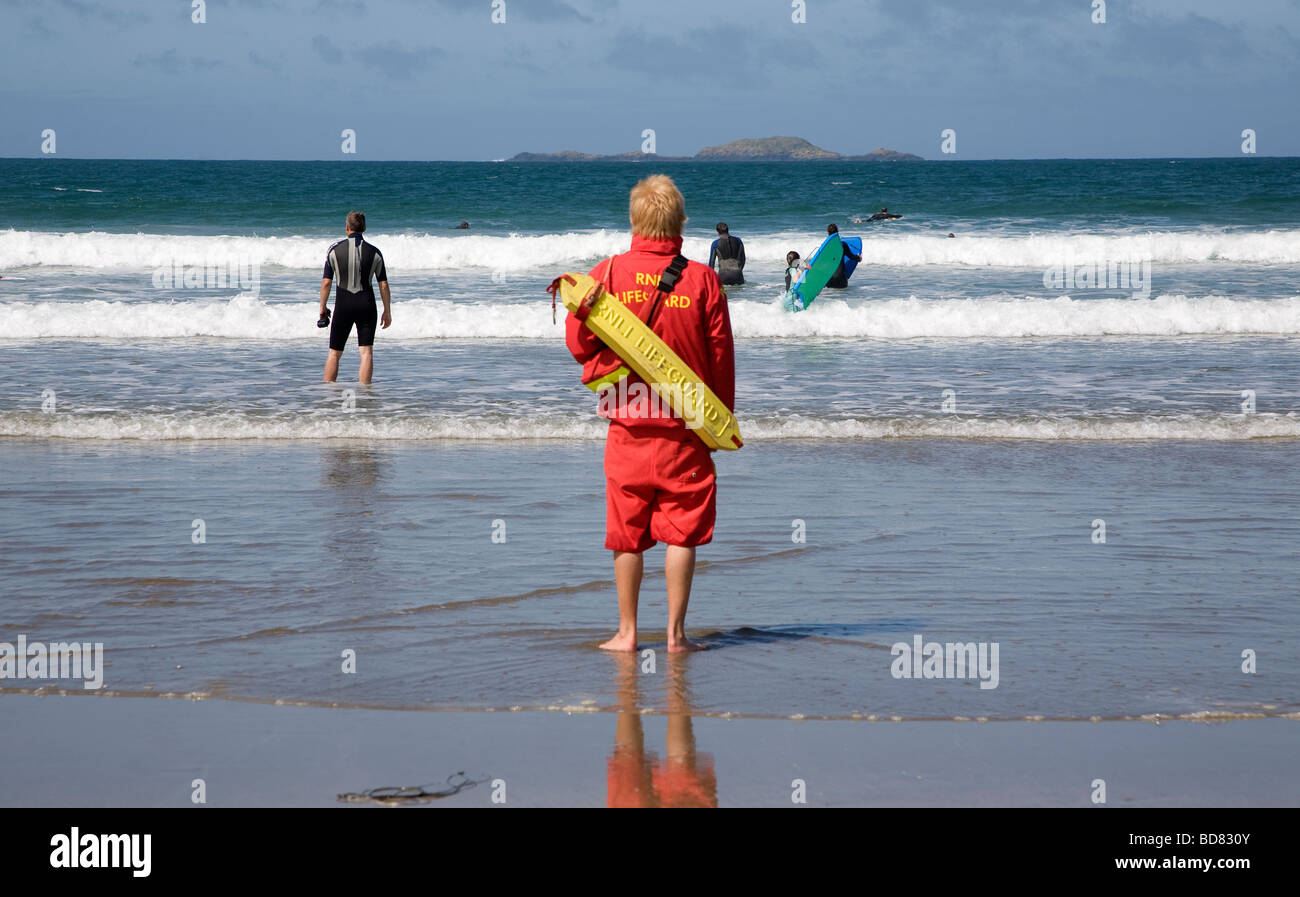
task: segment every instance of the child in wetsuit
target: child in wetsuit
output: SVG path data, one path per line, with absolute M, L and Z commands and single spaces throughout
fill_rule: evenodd
M 802 298 L 792 291 L 792 286 L 798 279 L 802 270 L 812 267 L 802 261 L 798 252 L 790 250 L 786 257 L 787 268 L 785 274 L 785 282 L 786 292 L 782 303 L 786 309 L 791 311 L 804 309 Z

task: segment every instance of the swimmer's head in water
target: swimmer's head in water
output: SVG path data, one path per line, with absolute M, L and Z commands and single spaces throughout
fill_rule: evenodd
M 363 233 L 366 229 L 366 219 L 363 212 L 354 210 L 348 213 L 346 221 L 346 226 L 349 233 Z
M 832 223 L 827 226 L 827 235 L 838 233 L 838 228 L 836 224 Z
M 633 233 L 652 239 L 676 238 L 680 236 L 687 219 L 684 209 L 684 198 L 670 177 L 660 174 L 647 177 L 638 182 L 631 192 L 629 202 L 629 219 Z

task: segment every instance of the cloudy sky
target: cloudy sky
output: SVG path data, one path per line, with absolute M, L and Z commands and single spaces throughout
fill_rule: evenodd
M 885 146 L 932 158 L 1179 157 L 1239 155 L 1243 129 L 1254 129 L 1260 155 L 1300 155 L 1300 0 L 1106 0 L 1105 24 L 1093 23 L 1095 0 L 803 0 L 806 22 L 791 21 L 801 0 L 270 0 L 207 0 L 204 24 L 195 24 L 192 0 L 0 0 L 6 26 L 0 32 L 0 157 L 39 156 L 43 129 L 55 129 L 59 157 L 341 159 L 342 130 L 354 129 L 358 159 L 495 159 L 523 151 L 621 152 L 640 148 L 643 129 L 654 129 L 658 153 L 684 155 L 740 137 L 795 135 L 844 154 Z M 940 153 L 944 129 L 956 132 L 956 156 Z M 494 7 L 504 6 L 505 23 L 493 23 Z

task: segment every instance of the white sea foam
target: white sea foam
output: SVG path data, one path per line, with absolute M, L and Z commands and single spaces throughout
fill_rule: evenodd
M 952 338 L 1094 337 L 1111 335 L 1156 336 L 1256 334 L 1300 335 L 1300 296 L 1271 300 L 1173 295 L 1150 299 L 998 298 L 964 299 L 890 299 L 851 304 L 839 299 L 822 299 L 800 315 L 786 312 L 777 304 L 737 299 L 729 305 L 737 338 Z M 320 340 L 315 303 L 266 302 L 244 293 L 230 299 L 166 301 L 0 302 L 0 340 L 210 338 L 252 340 Z M 564 328 L 553 324 L 549 300 L 544 295 L 532 303 L 456 302 L 437 299 L 411 299 L 394 304 L 394 325 L 380 335 L 382 340 L 471 339 L 493 338 L 561 340 Z
M 602 439 L 607 424 L 593 415 L 567 414 L 480 417 L 431 413 L 384 416 L 374 414 L 260 417 L 237 412 L 217 413 L 124 411 L 87 413 L 0 412 L 0 437 L 23 437 L 152 441 L 233 440 L 319 440 L 323 439 L 501 441 Z M 1126 418 L 1075 417 L 999 418 L 912 416 L 869 418 L 824 418 L 796 415 L 739 420 L 746 443 L 793 439 L 854 440 L 943 438 L 969 440 L 1105 441 L 1149 440 L 1240 441 L 1259 439 L 1300 439 L 1300 416 L 1263 414 L 1173 415 Z
M 0 339 L 122 339 L 223 338 L 247 340 L 320 340 L 324 332 L 316 327 L 316 303 L 267 303 L 245 293 L 228 300 L 195 300 L 176 302 L 0 303 Z M 394 304 L 395 325 L 382 333 L 382 340 L 497 337 L 510 338 L 563 338 L 563 326 L 552 326 L 549 300 L 528 304 L 458 303 L 434 300 L 411 300 Z
M 937 233 L 874 233 L 864 227 L 864 264 L 891 266 L 977 266 L 1043 269 L 1071 260 L 1078 264 L 1142 258 L 1156 265 L 1223 261 L 1254 264 L 1292 264 L 1300 262 L 1300 230 L 1286 229 L 1257 232 L 1202 230 L 1099 234 L 1048 232 L 1038 235 L 961 234 L 952 239 Z M 331 236 L 209 236 L 8 231 L 0 242 L 0 269 L 41 266 L 139 270 L 167 264 L 257 264 L 265 268 L 320 269 Z M 505 234 L 440 235 L 375 233 L 368 238 L 382 249 L 389 267 L 396 271 L 481 269 L 506 273 L 546 273 L 591 262 L 628 248 L 630 238 L 625 230 L 601 230 L 533 235 Z M 755 264 L 764 259 L 782 260 L 790 248 L 808 254 L 820 242 L 817 234 L 780 233 L 745 236 L 747 257 Z M 707 260 L 711 237 L 690 236 L 683 249 L 690 258 Z
M 1274 300 L 1235 299 L 1219 296 L 1162 295 L 1151 299 L 1113 298 L 1104 299 L 991 297 L 976 299 L 892 299 L 850 304 L 842 300 L 819 300 L 806 311 L 793 315 L 774 305 L 739 301 L 731 306 L 734 331 L 743 337 L 954 338 L 1086 337 L 1115 335 L 1158 336 L 1235 334 L 1300 334 L 1300 296 Z
M 237 412 L 212 413 L 123 411 L 79 414 L 57 413 L 0 412 L 0 436 L 153 441 L 183 440 L 311 440 L 334 439 L 399 440 L 488 440 L 505 441 L 603 438 L 608 424 L 594 415 L 568 415 L 497 417 L 440 414 L 419 416 L 406 413 L 386 417 L 375 415 L 291 415 L 260 417 Z
M 741 431 L 745 439 L 833 439 L 937 438 L 1068 441 L 1181 440 L 1234 441 L 1268 438 L 1300 438 L 1300 417 L 1290 414 L 1165 415 L 1128 418 L 1067 417 L 1015 418 L 983 418 L 967 416 L 922 416 L 826 419 L 796 415 L 752 421 L 740 418 Z
M 10 230 L 0 242 L 0 269 L 34 266 L 139 270 L 175 265 L 198 266 L 258 265 L 263 268 L 321 269 L 329 243 L 340 237 L 270 236 L 266 237 L 85 233 L 53 233 Z M 480 269 L 510 273 L 574 266 L 627 249 L 631 240 L 626 232 L 601 230 L 593 232 L 533 235 L 501 235 L 445 236 L 377 233 L 366 237 L 381 249 L 390 270 L 437 270 Z M 707 259 L 708 243 L 701 243 Z

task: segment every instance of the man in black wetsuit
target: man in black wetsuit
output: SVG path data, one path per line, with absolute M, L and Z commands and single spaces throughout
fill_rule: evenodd
M 352 328 L 356 327 L 360 356 L 359 381 L 365 385 L 371 382 L 373 369 L 372 350 L 375 336 L 377 313 L 371 279 L 378 281 L 384 308 L 380 322 L 383 329 L 391 325 L 390 292 L 383 257 L 377 248 L 363 240 L 362 235 L 366 228 L 365 215 L 359 211 L 352 211 L 347 216 L 346 227 L 347 237 L 331 246 L 328 250 L 320 293 L 320 326 L 330 325 L 330 348 L 324 371 L 323 382 L 333 382 L 337 379 L 338 366 Z M 339 281 L 332 324 L 327 307 L 331 284 L 335 280 Z
M 718 238 L 712 243 L 708 265 L 714 269 L 716 260 L 716 270 L 723 285 L 735 285 L 744 283 L 743 270 L 746 260 L 743 243 L 740 239 L 729 234 L 728 224 L 719 222 L 716 227 Z
M 848 284 L 848 278 L 845 272 L 845 266 L 842 258 L 836 270 L 826 285 L 827 288 L 832 288 L 839 289 L 846 288 Z M 857 263 L 861 263 L 861 257 L 850 252 L 845 245 L 844 252 L 844 257 L 850 258 Z M 833 223 L 828 225 L 827 230 L 828 235 L 838 233 L 838 226 Z

